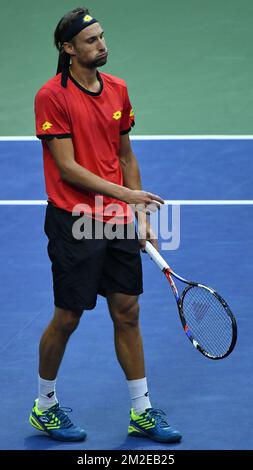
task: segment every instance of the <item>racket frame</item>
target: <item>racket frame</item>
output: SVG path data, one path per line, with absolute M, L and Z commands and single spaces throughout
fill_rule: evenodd
M 169 283 L 175 298 L 178 308 L 179 316 L 186 335 L 196 349 L 206 357 L 213 360 L 219 360 L 228 356 L 234 349 L 237 339 L 237 324 L 234 316 L 225 300 L 213 289 L 202 284 L 195 282 L 189 281 L 175 273 L 151 243 L 147 240 L 145 250 L 165 275 Z M 229 349 L 222 355 L 213 355 L 207 352 L 196 340 L 193 336 L 190 329 L 187 324 L 183 310 L 183 301 L 186 294 L 190 289 L 196 287 L 200 287 L 209 291 L 222 305 L 231 321 L 232 335 L 232 339 Z M 178 290 L 172 276 L 176 279 L 187 285 L 179 296 Z

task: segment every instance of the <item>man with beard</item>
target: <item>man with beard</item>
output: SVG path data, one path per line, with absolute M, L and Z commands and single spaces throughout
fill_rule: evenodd
M 94 309 L 98 294 L 105 296 L 114 326 L 116 355 L 125 374 L 132 403 L 128 433 L 133 436 L 144 436 L 164 442 L 180 441 L 181 434 L 169 426 L 164 412 L 153 408 L 150 402 L 145 374 L 143 348 L 139 325 L 139 312 L 138 297 L 142 292 L 142 272 L 140 254 L 140 245 L 143 249 L 148 238 L 157 248 L 157 240 L 146 220 L 145 211 L 138 213 L 139 241 L 136 234 L 130 205 L 145 207 L 157 207 L 164 202 L 159 196 L 142 190 L 138 164 L 132 151 L 128 133 L 134 124 L 134 115 L 125 83 L 122 79 L 98 72 L 97 68 L 106 64 L 108 54 L 103 30 L 99 22 L 91 16 L 87 8 L 78 8 L 66 14 L 58 23 L 54 36 L 59 55 L 57 75 L 48 81 L 38 92 L 35 99 L 36 131 L 43 144 L 44 169 L 48 202 L 45 223 L 45 231 L 49 241 L 48 252 L 52 265 L 55 310 L 53 318 L 43 334 L 40 342 L 39 393 L 30 416 L 30 422 L 35 428 L 46 432 L 54 439 L 65 441 L 80 441 L 86 438 L 85 430 L 73 424 L 65 412 L 59 405 L 56 395 L 56 377 L 69 337 L 77 327 L 84 310 Z M 109 237 L 105 233 L 119 232 L 123 236 Z M 83 236 L 81 230 L 76 230 L 81 213 Z M 103 237 L 96 235 L 103 227 Z M 86 234 L 89 226 L 90 234 Z

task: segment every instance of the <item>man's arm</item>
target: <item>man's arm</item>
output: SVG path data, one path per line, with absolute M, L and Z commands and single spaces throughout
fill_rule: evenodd
M 138 163 L 134 154 L 132 150 L 130 141 L 129 134 L 120 136 L 120 155 L 119 153 L 120 163 L 123 175 L 123 182 L 124 186 L 133 190 L 142 190 L 140 173 Z
M 121 136 L 120 141 L 120 155 L 119 155 L 121 167 L 123 175 L 123 185 L 132 190 L 140 190 L 142 189 L 140 172 L 137 160 L 132 150 L 130 140 L 128 134 Z M 158 248 L 158 243 L 157 238 L 152 229 L 150 225 L 149 221 L 145 212 L 137 211 L 136 215 L 138 222 L 138 230 L 140 238 L 140 243 L 142 248 L 145 248 L 145 243 L 148 238 L 157 250 Z
M 107 181 L 91 172 L 80 165 L 75 161 L 73 144 L 71 138 L 60 139 L 54 138 L 52 140 L 48 140 L 47 144 L 51 154 L 55 161 L 60 173 L 62 179 L 72 185 L 84 190 L 92 192 L 96 194 L 100 194 L 124 201 L 130 204 L 146 204 L 157 203 L 155 204 L 163 203 L 163 200 L 158 196 L 151 193 L 136 189 L 122 186 Z

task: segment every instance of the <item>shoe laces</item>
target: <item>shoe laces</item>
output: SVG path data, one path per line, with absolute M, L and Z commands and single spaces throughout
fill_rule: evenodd
M 66 413 L 72 412 L 73 411 L 72 408 L 66 407 L 60 407 L 58 403 L 57 404 L 50 408 L 47 412 L 47 414 L 50 418 L 55 416 L 59 419 L 61 428 L 68 428 L 74 425 Z
M 165 412 L 160 409 L 151 408 L 146 410 L 149 416 L 150 416 L 155 419 L 156 423 L 160 425 L 161 427 L 166 428 L 164 427 L 169 427 L 169 425 L 167 421 L 167 417 L 165 413 Z

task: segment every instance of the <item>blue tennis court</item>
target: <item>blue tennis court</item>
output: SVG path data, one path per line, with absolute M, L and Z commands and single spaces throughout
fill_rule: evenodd
M 252 410 L 251 402 L 253 384 L 252 369 L 253 345 L 251 340 L 252 320 L 253 239 L 252 234 L 253 206 L 242 202 L 252 200 L 253 139 L 206 139 L 178 140 L 133 140 L 133 147 L 140 164 L 144 189 L 154 192 L 169 200 L 234 200 L 238 203 L 219 205 L 181 205 L 181 242 L 178 250 L 163 252 L 164 256 L 178 273 L 216 288 L 228 302 L 238 321 L 238 343 L 232 355 L 222 361 L 210 361 L 199 354 L 187 339 L 179 321 L 176 304 L 161 274 L 147 256 L 143 255 L 145 293 L 141 297 L 141 319 L 149 387 L 153 405 L 166 411 L 172 424 L 182 432 L 184 438 L 180 444 L 169 446 L 173 449 L 253 449 Z M 43 330 L 51 317 L 53 306 L 50 266 L 46 251 L 47 241 L 43 231 L 45 205 L 25 205 L 17 201 L 45 201 L 41 148 L 39 141 L 0 141 L 1 156 L 0 165 L 2 177 L 0 191 L 1 230 L 0 234 L 1 270 L 0 365 L 2 381 L 1 392 L 1 422 L 9 425 L 0 427 L 0 449 L 167 449 L 168 445 L 159 444 L 146 440 L 127 437 L 130 403 L 125 379 L 115 357 L 112 326 L 105 301 L 100 298 L 95 310 L 84 313 L 79 329 L 71 337 L 58 379 L 58 397 L 62 405 L 73 407 L 73 420 L 87 429 L 88 437 L 84 443 L 60 443 L 38 433 L 29 425 L 28 418 L 37 390 L 38 343 Z

